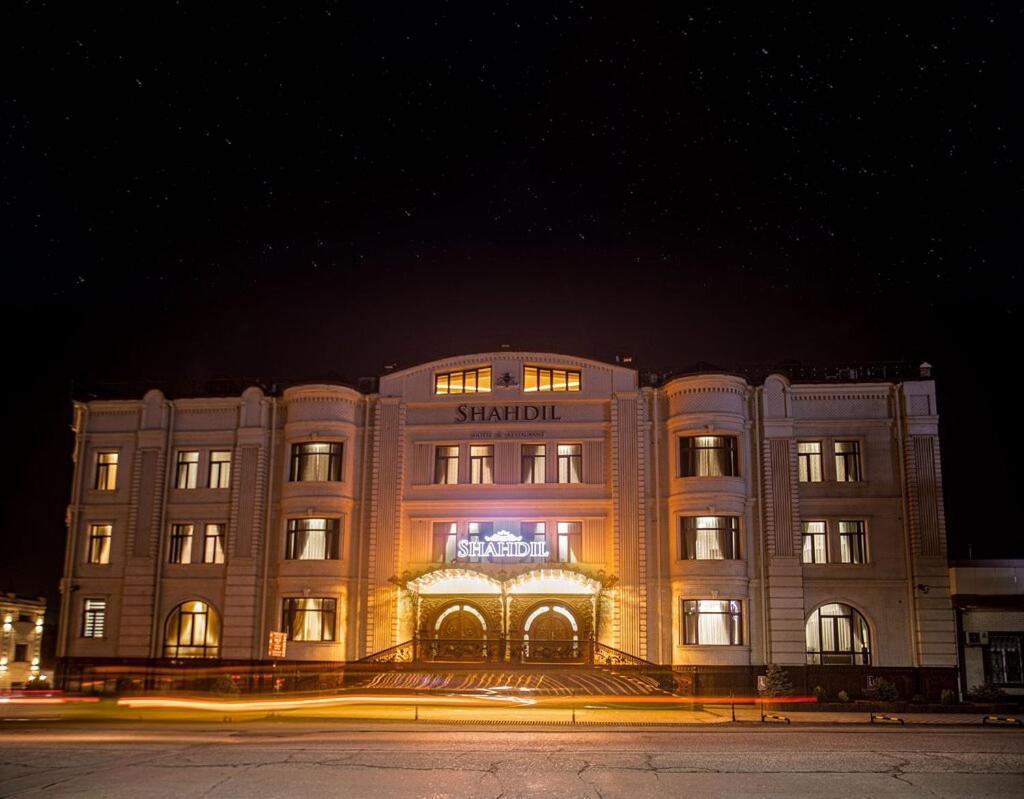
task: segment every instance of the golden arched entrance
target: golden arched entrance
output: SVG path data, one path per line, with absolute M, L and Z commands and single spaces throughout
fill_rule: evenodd
M 456 602 L 445 607 L 435 616 L 430 645 L 432 659 L 443 661 L 470 661 L 487 659 L 487 622 L 481 610 L 469 602 Z
M 579 660 L 582 655 L 579 638 L 579 625 L 572 610 L 562 603 L 543 603 L 536 607 L 526 616 L 523 635 L 523 657 L 525 661 L 542 662 L 569 662 Z

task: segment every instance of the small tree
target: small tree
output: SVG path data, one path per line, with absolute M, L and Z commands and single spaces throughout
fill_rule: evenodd
M 767 667 L 766 674 L 765 687 L 760 692 L 762 696 L 771 697 L 791 696 L 793 692 L 793 687 L 787 672 L 779 666 L 775 664 L 771 664 Z

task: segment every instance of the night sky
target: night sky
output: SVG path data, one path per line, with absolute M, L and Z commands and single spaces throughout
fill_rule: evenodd
M 721 6 L 607 12 L 585 3 L 511 4 L 311 4 L 224 10 L 203 3 L 133 4 L 120 9 L 21 2 L 0 11 L 1 93 L 0 222 L 6 374 L 0 519 L 0 589 L 57 598 L 70 479 L 70 385 L 113 384 L 173 387 L 226 377 L 272 382 L 325 375 L 349 380 L 439 357 L 500 347 L 549 350 L 606 359 L 629 353 L 641 369 L 682 369 L 702 361 L 728 368 L 793 361 L 816 364 L 928 359 L 937 376 L 951 556 L 1024 556 L 1016 506 L 1019 443 L 1011 426 L 1021 400 L 1008 392 L 1017 372 L 1021 199 L 1019 8 L 977 2 L 913 9 L 733 11 Z

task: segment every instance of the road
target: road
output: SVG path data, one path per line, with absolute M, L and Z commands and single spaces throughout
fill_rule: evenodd
M 312 796 L 386 799 L 460 797 L 493 799 L 519 797 L 592 797 L 602 799 L 657 797 L 781 796 L 990 797 L 1024 796 L 1024 730 L 1016 729 L 784 726 L 558 730 L 531 728 L 459 730 L 434 726 L 283 724 L 270 721 L 243 725 L 185 724 L 4 724 L 0 729 L 0 798 L 29 796 L 274 798 Z

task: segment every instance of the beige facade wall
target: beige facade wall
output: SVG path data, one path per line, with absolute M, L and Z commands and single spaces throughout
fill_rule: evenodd
M 0 595 L 0 690 L 9 689 L 14 686 L 31 687 L 32 683 L 43 675 L 40 662 L 46 604 L 43 598 L 34 599 L 20 598 L 13 594 Z
M 579 624 L 600 643 L 662 664 L 735 666 L 806 663 L 805 621 L 818 606 L 839 602 L 858 610 L 870 628 L 872 664 L 888 666 L 953 666 L 957 657 L 948 584 L 934 385 L 926 380 L 898 384 L 794 385 L 775 375 L 758 387 L 730 375 L 692 375 L 642 389 L 634 369 L 570 356 L 504 351 L 445 359 L 384 376 L 375 395 L 331 385 L 303 385 L 271 397 L 252 387 L 239 397 L 169 400 L 154 390 L 139 401 L 96 401 L 75 405 L 76 452 L 58 655 L 68 658 L 150 658 L 163 656 L 167 620 L 182 602 L 202 601 L 220 619 L 219 657 L 234 660 L 264 659 L 268 631 L 282 629 L 285 600 L 333 599 L 336 609 L 330 641 L 289 641 L 288 659 L 347 661 L 399 644 L 434 623 L 414 586 L 427 573 L 464 568 L 487 578 L 501 597 L 490 626 L 519 634 L 530 602 L 543 603 L 557 573 L 570 592 L 576 575 L 595 587 L 591 607 L 566 599 Z M 527 524 L 544 523 L 553 557 L 546 563 L 439 561 L 437 525 L 454 523 L 461 542 L 475 522 L 520 535 Z M 830 553 L 839 551 L 838 522 L 852 518 L 865 523 L 867 562 L 807 564 L 801 562 L 801 528 L 806 519 L 827 522 Z M 735 600 L 742 612 L 740 641 L 729 646 L 685 641 L 684 601 Z M 738 557 L 719 561 L 682 558 L 680 520 L 701 516 L 734 518 L 738 527 Z M 683 476 L 680 471 L 680 440 L 708 436 L 735 438 L 736 473 L 731 476 Z M 336 560 L 287 559 L 289 522 L 313 518 L 336 519 L 341 536 Z M 293 445 L 316 442 L 342 446 L 339 480 L 291 481 Z M 527 391 L 523 383 L 525 366 L 580 372 L 581 391 Z M 436 394 L 435 376 L 483 367 L 491 368 L 491 392 Z M 858 442 L 862 480 L 839 483 L 830 452 L 835 441 Z M 800 482 L 797 446 L 806 440 L 822 443 L 823 481 Z M 191 563 L 169 563 L 171 529 L 176 525 L 195 524 Z M 224 525 L 224 563 L 202 563 L 206 524 Z M 108 523 L 113 531 L 106 563 L 89 563 L 90 528 Z M 544 482 L 523 482 L 523 445 L 544 447 Z M 105 602 L 104 636 L 81 635 L 85 600 Z M 559 445 L 579 446 L 579 482 L 559 482 Z M 231 452 L 231 480 L 223 489 L 207 486 L 213 452 Z M 198 452 L 197 487 L 176 488 L 179 453 Z M 458 452 L 457 482 L 440 484 L 436 477 L 438 446 Z M 102 453 L 117 453 L 117 479 L 111 489 L 96 488 L 97 460 Z M 490 447 L 491 483 L 472 484 L 472 447 Z M 558 563 L 558 523 L 578 532 L 568 562 Z M 533 579 L 539 593 L 521 588 Z

